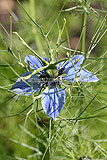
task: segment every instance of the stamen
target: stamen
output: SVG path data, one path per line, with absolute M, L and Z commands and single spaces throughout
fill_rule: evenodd
M 36 65 L 34 65 L 32 66 L 36 68 Z
M 61 66 L 59 66 L 59 69 L 61 69 Z
M 77 58 L 76 60 L 75 58 L 75 63 L 79 62 L 79 58 Z
M 59 80 L 62 81 L 62 77 L 59 77 Z

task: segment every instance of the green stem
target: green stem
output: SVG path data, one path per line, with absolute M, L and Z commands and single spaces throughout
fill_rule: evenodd
M 32 28 L 32 32 L 36 43 L 38 47 L 39 52 L 41 53 L 43 50 L 39 36 L 37 31 L 33 26 Z M 29 0 L 30 6 L 30 10 L 31 16 L 35 21 L 36 17 L 36 13 L 35 10 L 36 12 L 35 6 L 35 2 L 37 1 L 33 0 Z
M 11 10 L 10 13 L 10 49 L 12 49 L 12 19 Z
M 82 31 L 81 44 L 81 52 L 85 52 L 85 48 L 86 34 L 86 25 L 87 17 L 87 13 L 85 9 L 84 10 L 82 16 Z M 85 6 L 83 7 L 87 6 L 88 2 L 88 0 L 85 0 Z
M 30 16 L 26 10 L 21 4 L 19 1 L 20 0 L 17 0 L 18 3 L 22 8 L 28 17 L 36 26 L 37 27 L 38 27 L 41 34 L 45 39 L 49 49 L 51 49 L 47 35 L 45 35 L 41 25 L 40 25 L 35 21 L 33 20 L 31 16 Z
M 40 29 L 40 32 L 44 38 L 45 36 L 42 29 L 41 25 L 40 25 L 35 21 L 33 20 L 31 16 L 27 13 L 26 9 L 23 7 L 19 1 L 20 0 L 17 0 L 18 4 L 22 7 L 24 11 L 31 21 Z
M 60 39 L 64 30 L 66 23 L 66 19 L 64 17 L 64 23 L 61 31 L 58 37 L 56 45 L 58 46 Z
M 51 125 L 52 121 L 50 118 L 49 132 L 49 160 L 51 159 L 51 127 L 52 123 Z
M 84 52 L 85 50 L 85 46 L 86 32 L 86 16 L 87 18 L 85 11 L 82 16 L 82 31 L 81 44 L 81 52 Z

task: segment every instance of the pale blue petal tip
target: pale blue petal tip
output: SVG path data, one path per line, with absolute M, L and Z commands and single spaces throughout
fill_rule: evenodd
M 99 80 L 96 75 L 92 75 L 94 74 L 90 72 L 83 68 L 82 67 L 80 71 L 77 71 L 77 77 L 78 81 L 91 82 L 97 82 Z
M 42 106 L 45 112 L 48 116 L 53 118 L 54 119 L 57 117 L 62 109 L 65 102 L 65 90 L 61 89 L 58 89 L 55 85 L 53 88 L 49 89 L 48 87 L 44 90 L 41 100 Z

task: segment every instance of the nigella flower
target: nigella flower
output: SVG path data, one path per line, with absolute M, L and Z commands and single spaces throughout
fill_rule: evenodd
M 58 63 L 56 67 L 57 73 L 56 77 L 55 75 L 54 77 L 49 74 L 47 70 L 43 70 L 38 72 L 38 74 L 35 74 L 31 77 L 23 81 L 21 77 L 25 77 L 31 74 L 33 72 L 29 71 L 28 71 L 25 73 L 19 78 L 18 79 L 12 88 L 14 92 L 18 93 L 19 94 L 29 95 L 32 93 L 34 94 L 42 88 L 42 89 L 45 88 L 42 94 L 41 102 L 42 104 L 43 109 L 47 114 L 48 116 L 53 118 L 54 119 L 57 117 L 62 109 L 65 102 L 65 89 L 62 89 L 61 86 L 61 81 L 67 81 L 71 83 L 75 81 L 91 82 L 95 82 L 98 81 L 98 78 L 90 72 L 80 66 L 82 63 L 84 59 L 84 56 L 80 55 L 76 55 L 70 60 L 64 61 L 60 63 Z M 44 66 L 41 60 L 32 55 L 28 55 L 25 57 L 25 61 L 28 65 L 30 69 L 35 71 L 36 70 Z M 44 60 L 49 62 L 50 60 L 47 58 L 43 58 Z M 42 81 L 40 80 L 43 79 Z
M 92 159 L 88 156 L 83 156 L 78 159 L 80 160 L 90 160 Z

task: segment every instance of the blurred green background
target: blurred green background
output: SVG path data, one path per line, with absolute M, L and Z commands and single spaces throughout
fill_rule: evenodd
M 14 0 L 1 0 L 0 3 L 0 74 L 0 147 L 0 160 L 13 160 L 17 159 L 22 160 L 49 160 L 47 159 L 54 160 L 77 160 L 84 155 L 91 157 L 92 160 L 107 160 L 107 118 L 107 113 L 106 109 L 107 105 L 107 41 L 107 2 L 103 0 L 88 0 L 88 6 L 84 5 L 85 0 L 34 0 L 24 0 L 20 2 L 27 12 Z M 68 88 L 66 95 L 66 102 L 60 115 L 55 121 L 51 121 L 47 115 L 42 111 L 37 113 L 39 117 L 37 123 L 35 119 L 35 112 L 31 113 L 26 120 L 26 116 L 30 109 L 31 109 L 32 97 L 18 96 L 14 96 L 14 93 L 11 93 L 11 88 L 17 79 L 18 78 L 16 74 L 21 75 L 26 71 L 18 62 L 14 55 L 19 59 L 21 63 L 25 65 L 24 58 L 27 55 L 32 54 L 20 41 L 12 32 L 17 32 L 25 41 L 33 49 L 40 55 L 49 57 L 51 51 L 47 44 L 46 39 L 40 33 L 40 29 L 33 23 L 29 17 L 29 15 L 40 25 L 41 25 L 45 35 L 48 34 L 48 38 L 51 48 L 56 53 L 52 54 L 59 59 L 66 57 L 67 50 L 71 55 L 77 46 L 78 52 L 80 49 L 80 43 L 78 44 L 80 38 L 82 25 L 82 14 L 84 10 L 87 12 L 86 36 L 85 47 L 85 52 L 89 52 L 89 46 L 98 45 L 91 51 L 90 58 L 85 63 L 86 68 L 96 74 L 100 80 L 96 83 L 82 84 L 81 91 L 77 91 L 76 89 Z M 66 20 L 66 25 L 61 38 L 60 45 L 56 50 L 56 45 L 59 33 L 64 25 L 64 17 Z M 90 103 L 87 109 L 77 121 L 74 120 L 89 103 Z M 42 108 L 40 100 L 35 103 L 35 108 L 38 107 L 38 110 Z M 9 52 L 9 47 L 10 47 L 13 53 Z M 98 93 L 98 96 L 94 96 Z M 94 100 L 92 102 L 93 96 Z

